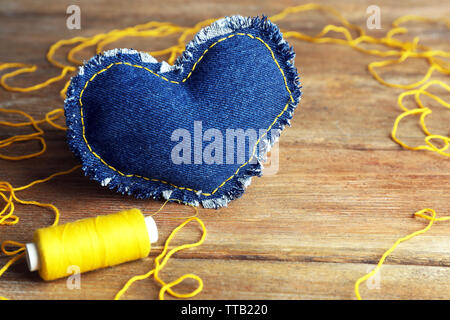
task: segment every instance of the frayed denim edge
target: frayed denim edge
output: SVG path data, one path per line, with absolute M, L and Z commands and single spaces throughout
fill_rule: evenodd
M 112 190 L 116 189 L 123 194 L 132 195 L 139 199 L 153 198 L 158 200 L 177 199 L 186 204 L 196 206 L 200 204 L 205 208 L 212 208 L 216 209 L 227 206 L 229 202 L 242 196 L 254 176 L 261 176 L 263 167 L 262 162 L 269 149 L 278 141 L 279 133 L 260 140 L 260 152 L 255 163 L 250 163 L 235 176 L 227 182 L 228 186 L 218 190 L 214 195 L 208 196 L 201 195 L 202 190 L 196 193 L 186 190 L 181 190 L 159 182 L 145 181 L 139 178 L 122 176 L 102 163 L 88 150 L 81 133 L 80 108 L 78 98 L 80 87 L 84 79 L 85 68 L 94 68 L 102 64 L 104 57 L 128 55 L 138 55 L 139 60 L 146 63 L 159 64 L 159 73 L 174 71 L 183 72 L 183 66 L 192 63 L 196 55 L 202 50 L 199 46 L 210 39 L 244 29 L 258 29 L 264 39 L 274 45 L 273 50 L 282 66 L 290 90 L 294 101 L 289 103 L 288 108 L 271 128 L 281 133 L 286 125 L 290 126 L 290 121 L 302 95 L 300 79 L 294 64 L 295 54 L 292 47 L 284 40 L 279 28 L 265 17 L 244 17 L 237 15 L 218 20 L 209 26 L 199 31 L 192 41 L 186 46 L 186 50 L 177 60 L 172 67 L 165 62 L 160 63 L 149 54 L 131 49 L 115 49 L 107 51 L 90 59 L 84 66 L 80 67 L 78 75 L 72 78 L 65 103 L 65 113 L 68 130 L 67 137 L 69 146 L 72 151 L 81 161 L 83 170 L 86 175 Z

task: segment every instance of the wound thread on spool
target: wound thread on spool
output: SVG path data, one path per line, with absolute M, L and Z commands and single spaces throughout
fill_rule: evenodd
M 156 224 L 150 215 L 146 217 L 137 209 L 131 209 L 113 214 L 84 219 L 62 225 L 53 226 L 36 230 L 34 236 L 34 243 L 26 244 L 27 260 L 30 271 L 38 270 L 41 277 L 45 280 L 53 280 L 64 277 L 69 276 L 68 267 L 73 266 L 78 266 L 81 273 L 116 265 L 126 262 L 143 258 L 149 256 L 151 244 L 157 241 L 158 237 Z

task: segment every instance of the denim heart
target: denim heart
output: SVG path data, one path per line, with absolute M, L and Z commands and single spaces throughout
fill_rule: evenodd
M 252 177 L 261 175 L 261 161 L 284 127 L 290 120 L 301 96 L 300 85 L 293 61 L 294 53 L 277 27 L 265 18 L 225 17 L 201 30 L 187 46 L 185 51 L 173 66 L 158 62 L 148 54 L 129 49 L 115 49 L 94 57 L 80 68 L 78 75 L 72 79 L 65 104 L 69 147 L 82 162 L 84 173 L 108 188 L 140 198 L 171 199 L 194 205 L 202 204 L 206 208 L 217 208 L 242 195 Z

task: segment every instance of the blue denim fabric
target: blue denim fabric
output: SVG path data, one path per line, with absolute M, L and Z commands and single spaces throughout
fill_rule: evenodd
M 294 53 L 291 47 L 284 41 L 278 28 L 265 18 L 246 18 L 235 16 L 226 18 L 200 31 L 174 66 L 167 71 L 169 65 L 159 63 L 148 55 L 127 49 L 110 51 L 94 57 L 81 68 L 79 74 L 72 79 L 65 105 L 65 111 L 68 130 L 67 137 L 71 149 L 81 161 L 86 174 L 103 185 L 138 198 L 177 199 L 186 203 L 212 208 L 224 206 L 231 200 L 241 196 L 251 177 L 261 175 L 261 159 L 268 148 L 258 149 L 253 160 L 246 151 L 246 161 L 254 160 L 242 167 L 242 163 L 194 164 L 194 121 L 201 121 L 204 130 L 215 128 L 221 131 L 224 137 L 227 129 L 269 129 L 282 130 L 292 117 L 301 95 L 299 79 L 293 63 Z M 177 142 L 171 141 L 173 130 L 185 129 L 191 133 L 192 160 L 190 164 L 174 164 L 170 153 Z M 268 133 L 259 143 L 269 145 L 275 142 Z M 203 141 L 202 150 L 211 142 Z

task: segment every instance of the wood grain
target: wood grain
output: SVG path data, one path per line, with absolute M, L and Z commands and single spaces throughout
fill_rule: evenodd
M 244 196 L 219 211 L 199 209 L 208 231 L 207 241 L 200 247 L 177 254 L 168 265 L 162 276 L 168 280 L 184 273 L 195 273 L 205 280 L 205 290 L 196 297 L 202 299 L 353 299 L 353 283 L 377 262 L 382 253 L 398 238 L 423 227 L 425 222 L 411 217 L 414 212 L 426 207 L 434 208 L 440 216 L 449 215 L 449 194 L 450 162 L 439 155 L 403 150 L 388 137 L 394 120 L 399 113 L 395 100 L 402 90 L 383 87 L 367 73 L 367 63 L 377 59 L 338 45 L 312 44 L 290 40 L 297 54 L 296 64 L 301 74 L 304 95 L 291 126 L 281 136 L 278 174 L 254 179 Z M 82 30 L 67 30 L 65 26 L 66 10 L 71 1 L 47 1 L 46 6 L 31 0 L 3 1 L 0 6 L 0 61 L 36 63 L 40 68 L 32 75 L 22 76 L 12 81 L 19 86 L 31 85 L 58 73 L 44 59 L 48 46 L 60 39 L 93 34 L 152 20 L 171 21 L 184 26 L 191 26 L 204 19 L 238 13 L 242 15 L 275 14 L 287 6 L 304 3 L 296 1 L 266 1 L 232 0 L 224 2 L 196 1 L 120 1 L 116 0 L 78 1 L 82 14 Z M 361 288 L 362 297 L 372 299 L 450 299 L 450 223 L 437 223 L 428 233 L 401 245 L 387 261 L 381 272 L 379 289 L 370 289 L 364 284 Z M 80 290 L 68 290 L 64 279 L 45 283 L 36 274 L 28 272 L 24 262 L 19 262 L 0 278 L 0 294 L 16 299 L 110 299 L 130 276 L 147 271 L 171 230 L 183 220 L 173 218 L 191 215 L 190 208 L 172 204 L 155 218 L 161 230 L 160 239 L 149 258 L 82 275 Z M 62 212 L 61 223 L 135 207 L 150 213 L 160 207 L 161 202 L 136 200 L 107 190 L 77 172 L 20 193 L 21 198 L 54 203 Z M 65 141 L 65 134 L 45 127 L 49 150 L 39 158 L 17 162 L 0 161 L 0 178 L 18 186 L 77 164 Z M 37 117 L 62 104 L 58 94 L 62 82 L 37 92 L 21 94 L 0 90 L 0 107 L 23 109 Z M 450 9 L 437 0 L 425 1 L 379 1 L 383 29 L 367 32 L 379 36 L 385 33 L 394 19 L 405 14 L 417 14 L 430 17 L 449 15 Z M 34 229 L 51 224 L 53 217 L 49 212 L 30 206 L 18 206 L 19 225 L 0 227 L 0 240 L 30 241 Z M 412 33 L 404 38 L 420 35 L 422 44 L 449 50 L 448 30 L 438 25 L 408 24 Z M 290 18 L 280 23 L 282 28 L 300 30 L 313 35 L 334 19 L 315 13 Z M 420 79 L 425 70 L 425 63 L 409 61 L 404 65 L 385 69 L 381 75 L 392 81 L 407 83 Z M 365 27 L 366 9 L 371 1 L 352 1 L 337 3 L 322 1 L 333 6 L 352 22 Z M 149 50 L 160 49 L 172 45 L 174 38 L 164 39 L 126 39 L 112 46 Z M 134 285 L 124 298 L 133 299 L 156 299 L 159 287 L 153 280 L 146 280 Z M 437 107 L 429 119 L 429 126 L 441 134 L 449 135 L 450 112 Z M 418 123 L 413 120 L 401 127 L 401 136 L 412 144 L 422 142 Z M 192 225 L 181 233 L 175 244 L 198 240 L 201 231 Z M 31 143 L 19 146 L 9 153 L 38 149 L 38 144 Z M 22 131 L 0 127 L 0 139 Z M 193 289 L 195 284 L 188 282 L 180 286 L 180 291 Z M 89 58 L 93 53 L 86 49 L 82 57 Z M 0 265 L 8 261 L 1 255 Z M 450 94 L 441 94 L 448 102 Z

